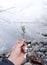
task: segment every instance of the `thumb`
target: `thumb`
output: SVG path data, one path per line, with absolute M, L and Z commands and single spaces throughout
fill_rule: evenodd
M 26 44 L 24 38 L 22 41 L 18 43 L 17 47 L 21 47 Z

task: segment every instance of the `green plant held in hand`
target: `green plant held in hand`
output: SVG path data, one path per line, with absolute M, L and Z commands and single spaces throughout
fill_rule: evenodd
M 22 34 L 24 40 L 25 37 L 25 26 L 24 25 L 20 28 L 22 28 Z

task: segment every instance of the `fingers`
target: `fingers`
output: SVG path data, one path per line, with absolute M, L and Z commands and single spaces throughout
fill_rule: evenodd
M 19 44 L 15 44 L 12 48 L 11 50 L 13 51 L 17 46 Z
M 27 43 L 24 42 L 27 42 L 23 39 L 22 41 L 18 43 L 17 47 L 21 47 Z
M 25 54 L 26 50 L 25 52 L 25 47 L 21 47 L 21 52 Z
M 11 50 L 13 50 L 17 47 L 21 47 L 25 45 L 26 43 L 24 42 L 27 42 L 23 39 L 22 41 L 14 45 Z

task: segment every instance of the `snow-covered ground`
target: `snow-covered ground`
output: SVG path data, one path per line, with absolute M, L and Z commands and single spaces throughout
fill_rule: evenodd
M 25 25 L 26 31 L 25 38 L 28 40 L 32 40 L 36 39 L 38 41 L 47 41 L 47 37 L 44 37 L 40 34 L 45 33 L 47 33 L 47 0 L 0 0 L 0 45 L 1 51 L 0 49 L 1 54 L 3 52 L 9 51 L 9 50 L 11 47 L 12 46 L 17 42 L 22 39 L 22 33 L 21 26 L 24 25 Z

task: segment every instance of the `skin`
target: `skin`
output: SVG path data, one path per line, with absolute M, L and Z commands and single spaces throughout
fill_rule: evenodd
M 25 52 L 25 48 L 24 50 L 23 45 L 26 45 L 25 40 L 23 40 L 21 41 L 12 47 L 11 53 L 8 59 L 12 62 L 15 64 L 13 65 L 21 65 L 24 59 Z

